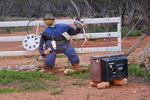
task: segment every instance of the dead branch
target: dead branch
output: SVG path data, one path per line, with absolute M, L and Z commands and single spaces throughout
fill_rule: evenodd
M 80 16 L 81 18 L 80 13 L 76 5 L 73 0 L 71 0 L 72 3 L 76 10 L 78 14 L 78 18 L 80 18 Z
M 125 54 L 126 57 L 130 55 L 140 44 L 147 35 L 148 34 L 143 34 L 136 42 L 133 46 L 126 51 Z

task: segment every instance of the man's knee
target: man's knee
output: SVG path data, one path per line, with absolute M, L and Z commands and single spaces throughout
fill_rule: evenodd
M 50 52 L 50 54 L 46 56 L 45 65 L 48 67 L 54 67 L 55 65 L 56 54 L 52 52 L 51 54 Z
M 45 64 L 47 67 L 54 67 L 55 65 L 55 63 L 53 61 L 47 60 L 46 59 Z
M 69 59 L 72 65 L 74 64 L 78 64 L 79 63 L 79 59 L 78 56 L 74 56 L 74 57 Z

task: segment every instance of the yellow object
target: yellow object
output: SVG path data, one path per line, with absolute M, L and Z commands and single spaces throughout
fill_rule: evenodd
M 69 41 L 70 39 L 71 41 L 71 39 L 70 35 L 66 32 L 62 33 L 62 34 L 65 38 L 65 39 Z
M 46 23 L 44 24 L 51 25 L 52 25 L 54 20 L 52 19 L 47 19 L 43 21 Z

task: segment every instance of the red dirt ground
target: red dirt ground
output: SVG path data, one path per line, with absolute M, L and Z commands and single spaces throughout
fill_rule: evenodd
M 64 72 L 58 72 L 55 74 L 61 78 L 58 82 L 51 82 L 51 84 L 56 84 L 61 86 L 57 89 L 59 90 L 63 89 L 63 92 L 59 95 L 51 95 L 51 90 L 46 91 L 28 92 L 19 92 L 21 93 L 16 92 L 3 94 L 0 94 L 0 100 L 146 100 L 150 100 L 150 87 L 149 83 L 142 82 L 142 80 L 140 79 L 128 77 L 128 84 L 124 86 L 117 86 L 111 85 L 110 88 L 104 89 L 98 89 L 94 87 L 91 87 L 89 84 L 90 79 L 65 79 L 63 73 Z M 19 65 L 29 65 L 34 64 L 34 59 L 38 56 L 34 56 L 31 58 L 27 58 L 23 56 L 19 57 L 0 57 L 0 66 Z M 137 62 L 137 56 L 140 51 L 143 51 L 146 45 L 150 40 L 150 36 L 147 36 L 139 46 L 132 54 L 128 56 L 128 64 L 132 64 Z M 85 45 L 84 47 L 97 46 L 105 46 L 116 45 L 116 43 L 115 39 L 111 39 L 111 45 L 107 40 L 101 39 L 97 39 L 99 40 L 91 41 L 89 40 Z M 15 43 L 1 43 L 0 46 L 0 51 L 18 50 L 22 50 L 23 49 L 20 41 Z M 83 54 L 79 54 L 81 65 L 86 65 L 90 64 L 90 57 L 92 56 L 104 54 L 110 54 L 107 52 L 103 53 L 97 53 Z M 132 46 L 139 37 L 135 37 L 129 37 L 124 40 L 122 44 L 122 53 L 123 53 Z M 62 58 L 57 58 L 56 62 L 56 66 L 68 66 L 66 62 L 68 58 L 64 57 Z M 12 32 L 12 34 L 0 33 L 0 36 L 13 36 L 17 35 L 18 36 L 23 35 L 27 35 L 27 33 L 25 32 Z M 72 41 L 71 44 L 75 47 L 80 47 L 83 42 L 84 41 Z M 84 85 L 76 86 L 69 85 L 73 82 L 81 82 L 85 83 Z M 39 32 L 43 32 L 41 31 L 46 27 L 41 27 Z M 35 31 L 36 30 L 32 30 L 31 33 Z M 88 99 L 87 98 L 88 95 L 90 95 Z

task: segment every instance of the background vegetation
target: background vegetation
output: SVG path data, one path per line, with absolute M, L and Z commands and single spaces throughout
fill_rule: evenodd
M 150 26 L 149 22 L 150 22 L 149 18 L 150 14 L 149 12 L 150 4 L 150 0 L 73 0 L 77 6 L 80 12 L 82 18 L 83 17 L 116 17 L 121 16 L 122 18 L 122 25 L 123 29 L 128 30 L 130 30 L 132 26 L 136 23 L 140 15 L 143 15 L 143 17 L 138 25 L 135 29 L 135 31 L 137 32 L 136 30 L 140 30 L 140 32 L 138 31 L 138 35 L 141 35 L 141 33 L 142 32 L 148 31 L 147 33 L 149 33 L 149 28 L 147 27 Z M 70 0 L 0 0 L 0 21 L 6 20 L 10 20 L 10 17 L 18 17 L 22 19 L 16 19 L 19 20 L 25 20 L 25 18 L 30 18 L 30 19 L 34 17 L 37 18 L 43 18 L 46 13 L 50 13 L 54 14 L 55 17 L 76 17 L 77 15 L 76 11 L 72 4 Z

